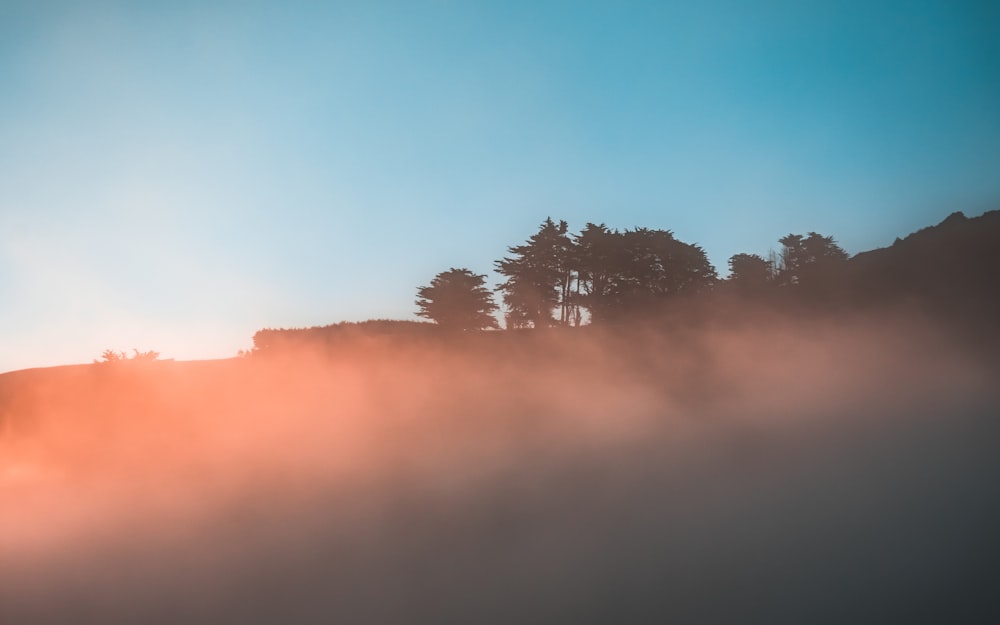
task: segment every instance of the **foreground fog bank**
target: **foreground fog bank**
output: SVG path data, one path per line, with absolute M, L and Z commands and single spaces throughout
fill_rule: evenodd
M 990 622 L 1000 616 L 995 597 L 1000 519 L 1000 398 L 996 363 L 967 355 L 929 325 L 892 318 L 877 322 L 702 324 L 695 330 L 576 331 L 431 340 L 359 337 L 323 354 L 300 349 L 266 357 L 199 363 L 131 363 L 19 372 L 0 377 L 0 623 L 541 623 L 682 622 L 794 623 Z

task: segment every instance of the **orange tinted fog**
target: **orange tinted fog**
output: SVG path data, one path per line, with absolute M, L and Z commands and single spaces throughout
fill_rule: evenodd
M 917 321 L 894 318 L 876 323 L 810 321 L 794 325 L 748 320 L 740 324 L 677 324 L 686 330 L 558 331 L 513 337 L 490 333 L 473 340 L 359 339 L 327 352 L 300 349 L 277 355 L 202 362 L 130 362 L 17 372 L 6 376 L 0 456 L 0 557 L 9 575 L 41 593 L 50 574 L 70 563 L 88 571 L 108 554 L 150 549 L 161 562 L 214 558 L 218 579 L 261 544 L 383 532 L 400 532 L 398 507 L 462 511 L 465 502 L 509 489 L 522 501 L 559 508 L 560 495 L 573 484 L 613 500 L 630 495 L 625 483 L 641 459 L 644 474 L 686 480 L 687 467 L 709 465 L 677 492 L 719 491 L 721 475 L 743 476 L 768 459 L 766 450 L 791 432 L 804 436 L 888 427 L 937 397 L 971 396 L 988 386 L 988 375 L 949 345 L 941 333 Z

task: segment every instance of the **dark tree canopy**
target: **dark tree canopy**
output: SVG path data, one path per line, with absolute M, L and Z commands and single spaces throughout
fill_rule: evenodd
M 588 223 L 578 235 L 568 236 L 566 222 L 547 219 L 525 244 L 509 248 L 512 255 L 496 262 L 497 271 L 508 279 L 497 288 L 503 292 L 509 327 L 542 327 L 556 323 L 579 325 L 582 320 L 581 308 L 588 309 L 591 321 L 601 321 L 632 312 L 648 311 L 673 295 L 697 292 L 711 286 L 718 278 L 701 247 L 678 241 L 670 231 L 642 228 L 624 231 L 610 230 L 603 224 Z M 555 319 L 553 313 L 557 309 L 560 315 Z
M 773 281 L 775 269 L 772 262 L 756 254 L 739 253 L 732 256 L 728 261 L 730 272 L 729 283 L 740 291 L 746 293 L 759 292 Z
M 621 272 L 625 263 L 625 252 L 620 242 L 620 232 L 610 230 L 603 224 L 587 223 L 579 235 L 574 235 L 575 249 L 574 267 L 577 275 L 577 302 L 589 310 L 592 321 L 605 319 L 612 314 L 612 310 L 615 306 L 615 297 L 617 277 Z
M 783 247 L 781 254 L 781 266 L 778 273 L 779 282 L 785 286 L 801 286 L 808 290 L 817 292 L 823 289 L 840 269 L 849 256 L 835 241 L 833 237 L 821 235 L 815 232 L 809 232 L 806 236 L 795 234 L 789 234 L 779 240 Z
M 572 242 L 567 234 L 568 225 L 564 220 L 556 224 L 551 218 L 547 218 L 525 244 L 508 248 L 511 256 L 495 262 L 497 272 L 508 279 L 496 288 L 503 293 L 503 300 L 507 310 L 507 327 L 542 327 L 554 324 L 553 312 L 556 307 L 560 308 L 560 322 L 566 323 L 569 309 L 569 294 L 571 279 L 570 262 Z
M 645 310 L 674 295 L 697 292 L 711 286 L 716 280 L 716 273 L 701 247 L 677 240 L 670 231 L 642 228 L 622 232 L 609 230 L 603 225 L 589 224 L 576 238 L 578 279 L 582 287 L 581 301 L 590 311 L 592 320 L 599 321 L 629 312 Z
M 419 309 L 417 315 L 431 320 L 444 327 L 459 330 L 475 330 L 487 328 L 497 328 L 498 324 L 493 314 L 497 309 L 490 290 L 485 287 L 485 275 L 478 275 L 465 268 L 452 268 L 436 275 L 428 286 L 420 287 L 417 292 L 418 296 L 416 303 Z

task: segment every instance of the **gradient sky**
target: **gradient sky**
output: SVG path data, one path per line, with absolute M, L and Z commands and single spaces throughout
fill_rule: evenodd
M 814 230 L 835 237 L 851 254 L 876 247 L 961 209 L 971 216 L 1000 205 L 1000 13 L 994 2 L 929 1 L 703 2 L 305 2 L 201 1 L 135 2 L 4 0 L 0 13 L 0 370 L 90 361 L 107 348 L 153 350 L 178 359 L 232 356 L 261 328 L 304 326 L 370 318 L 413 318 L 415 289 L 451 266 L 492 274 L 493 261 L 532 234 L 546 215 L 567 220 L 575 232 L 588 221 L 672 229 L 681 240 L 702 245 L 723 276 L 728 256 L 738 252 L 766 253 L 784 233 Z

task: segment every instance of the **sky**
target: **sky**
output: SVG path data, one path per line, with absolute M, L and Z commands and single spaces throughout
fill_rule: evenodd
M 496 281 L 492 263 L 534 233 L 544 218 L 565 219 L 576 232 L 588 222 L 669 229 L 682 241 L 701 245 L 722 276 L 732 253 L 767 253 L 784 234 L 815 231 L 832 236 L 851 254 L 881 246 L 962 209 L 969 217 L 1000 206 L 1000 13 L 995 2 L 854 0 L 803 2 L 656 1 L 346 2 L 182 0 L 151 2 L 0 0 L 0 371 L 91 361 L 107 349 L 154 351 L 176 359 L 227 357 L 251 346 L 252 333 L 264 327 L 299 327 L 376 318 L 414 319 L 416 289 L 450 267 L 467 267 Z

